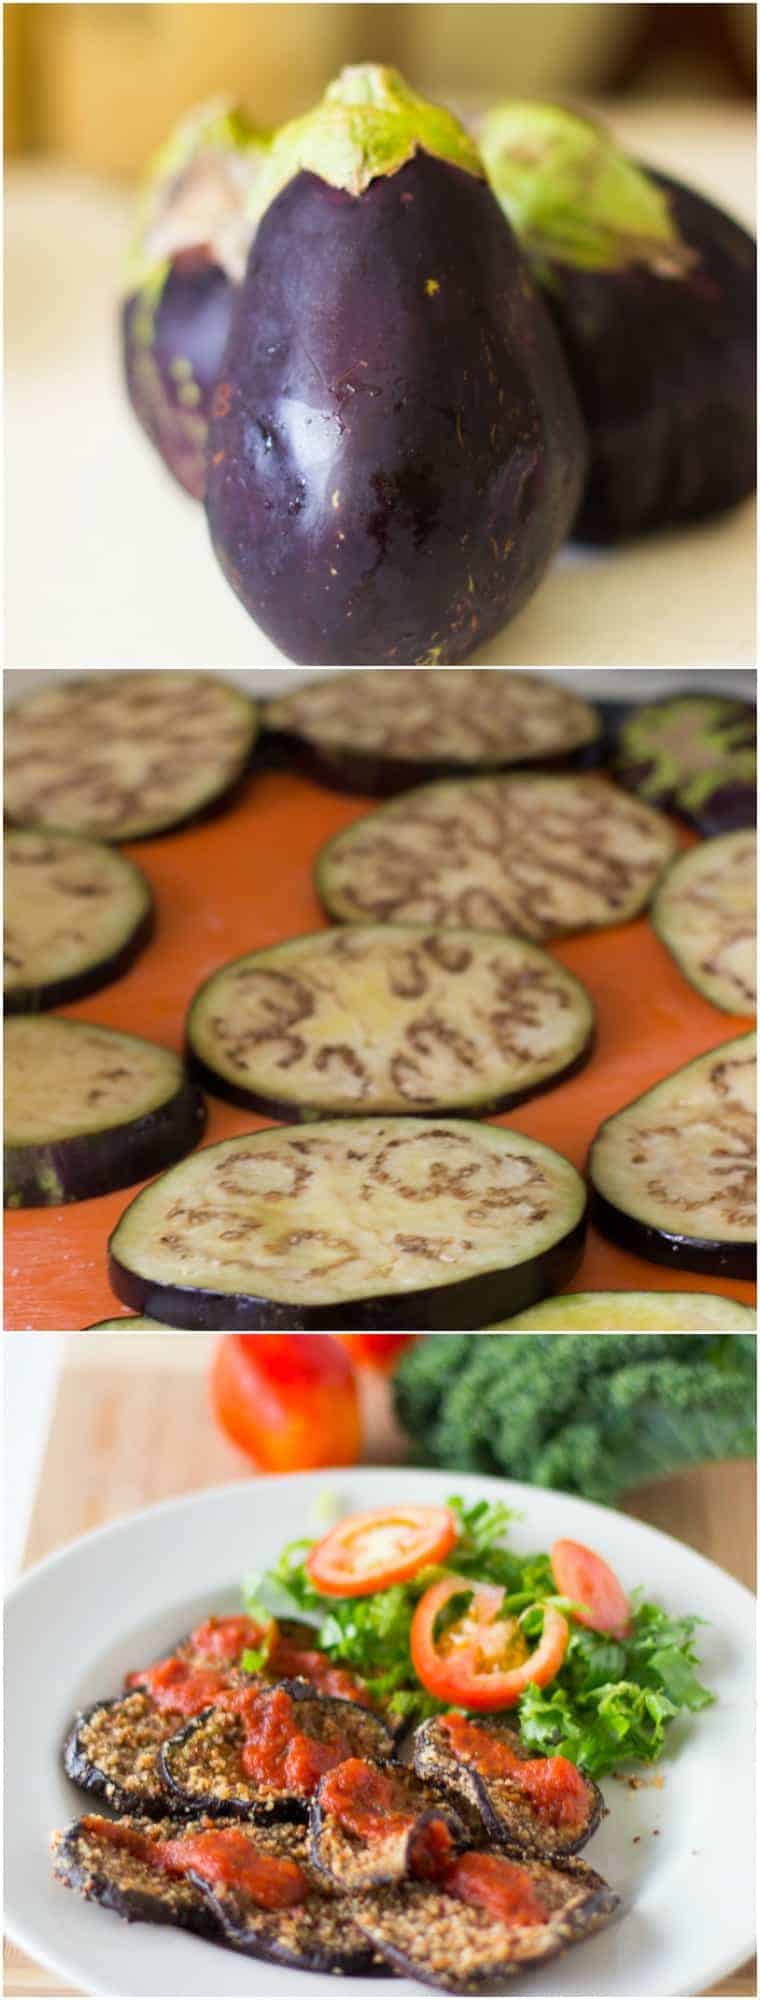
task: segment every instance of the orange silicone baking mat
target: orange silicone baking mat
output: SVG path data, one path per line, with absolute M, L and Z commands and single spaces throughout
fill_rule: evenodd
M 180 1050 L 187 1006 L 198 984 L 227 959 L 321 926 L 325 921 L 312 882 L 312 864 L 321 842 L 378 803 L 333 793 L 289 772 L 255 770 L 231 805 L 217 817 L 181 832 L 126 847 L 151 882 L 156 904 L 155 938 L 123 979 L 60 1013 L 140 1034 Z M 687 985 L 644 917 L 635 922 L 558 942 L 551 951 L 587 985 L 597 1010 L 597 1041 L 591 1060 L 582 1073 L 499 1120 L 556 1148 L 583 1170 L 590 1142 L 601 1120 L 691 1058 L 744 1031 L 751 1023 L 717 1011 Z M 6 1218 L 4 1324 L 8 1330 L 76 1330 L 124 1311 L 109 1289 L 106 1240 L 136 1188 L 67 1206 L 9 1213 Z M 752 1304 L 751 1285 L 652 1265 L 614 1247 L 592 1230 L 572 1289 L 714 1290 Z M 206 1143 L 261 1126 L 268 1122 L 210 1098 Z

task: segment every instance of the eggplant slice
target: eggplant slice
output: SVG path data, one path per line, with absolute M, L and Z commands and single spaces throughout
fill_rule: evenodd
M 93 1024 L 51 1016 L 16 1016 L 5 1024 L 5 1207 L 50 1206 L 94 1197 L 134 1183 L 178 1160 L 196 1144 L 205 1126 L 205 1106 L 198 1088 L 188 1079 L 178 1055 L 154 1043 Z
M 428 785 L 376 810 L 331 838 L 316 857 L 316 888 L 329 915 L 343 923 L 414 923 L 448 928 L 453 926 L 520 935 L 539 942 L 565 934 L 627 922 L 644 908 L 677 843 L 675 833 L 663 816 L 629 797 L 599 773 L 564 775 L 519 773 Z
M 297 1827 L 245 1828 L 236 1821 L 184 1820 L 107 1822 L 85 1817 L 52 1837 L 53 1873 L 58 1881 L 130 1922 L 141 1921 L 179 1926 L 256 1958 L 283 1963 L 296 1969 L 361 1976 L 384 1970 L 372 1947 L 354 1921 L 349 1899 L 330 1892 L 310 1865 L 306 1832 Z M 210 1885 L 188 1864 L 188 1874 L 169 1873 L 110 1837 L 109 1827 L 137 1835 L 151 1846 L 234 1829 L 236 1842 L 242 1837 L 262 1856 L 295 1862 L 305 1879 L 306 1891 L 303 1901 L 269 1910 L 254 1902 L 241 1885 Z
M 109 1835 L 108 1829 L 119 1822 L 98 1819 L 96 1815 L 85 1815 L 51 1837 L 54 1876 L 57 1881 L 129 1922 L 146 1922 L 179 1927 L 210 1939 L 220 1938 L 220 1922 L 201 1888 L 182 1876 L 169 1877 Z M 178 1824 L 167 1817 L 157 1821 L 133 1816 L 129 1821 L 130 1830 L 152 1844 L 191 1830 L 188 1821 Z
M 756 1328 L 756 1315 L 750 1308 L 720 1294 L 696 1292 L 657 1292 L 598 1291 L 573 1293 L 554 1297 L 488 1330 L 635 1331 L 672 1329 L 687 1332 L 735 1329 L 749 1331 Z
M 475 1757 L 456 1755 L 443 1724 L 446 1718 L 432 1717 L 415 1732 L 413 1745 L 414 1767 L 420 1777 L 466 1805 L 480 1819 L 489 1837 L 508 1853 L 552 1861 L 577 1853 L 594 1834 L 606 1809 L 599 1787 L 584 1773 L 580 1774 L 587 1796 L 582 1823 L 571 1830 L 558 1825 L 521 1787 L 518 1778 L 482 1773 Z M 536 1755 L 524 1746 L 518 1733 L 498 1719 L 479 1719 L 476 1727 L 485 1739 L 495 1739 L 506 1746 L 520 1762 L 537 1763 Z
M 63 1764 L 69 1778 L 82 1789 L 104 1800 L 114 1813 L 160 1817 L 178 1809 L 163 1780 L 158 1761 L 160 1747 L 182 1725 L 182 1714 L 157 1708 L 147 1693 L 136 1689 L 111 1699 L 97 1702 L 75 1717 L 63 1745 Z
M 497 1983 L 527 1967 L 543 1962 L 604 1926 L 618 1910 L 621 1901 L 598 1874 L 574 1858 L 553 1866 L 526 1857 L 519 1866 L 547 1911 L 542 1922 L 512 1924 L 453 1895 L 445 1886 L 407 1881 L 398 1887 L 365 1892 L 353 1900 L 357 1923 L 374 1946 L 398 1972 L 432 1986 L 456 1993 L 491 1991 Z
M 756 882 L 757 848 L 755 832 L 747 831 L 719 836 L 683 854 L 666 873 L 657 892 L 651 912 L 653 927 L 685 977 L 708 1002 L 729 1013 L 753 1015 L 756 1008 Z
M 323 931 L 249 954 L 222 967 L 198 991 L 189 1010 L 187 1032 L 195 1076 L 206 1089 L 266 1115 L 292 1119 L 364 1113 L 433 1113 L 440 1115 L 502 1110 L 578 1070 L 590 1051 L 594 1019 L 591 1001 L 580 982 L 535 945 L 481 933 L 380 925 Z
M 4 860 L 5 918 L 4 997 L 5 1014 L 41 1010 L 78 999 L 121 977 L 149 939 L 154 918 L 150 885 L 135 864 L 103 844 L 72 835 L 13 828 L 6 832 Z
M 129 1326 L 135 1331 L 149 1330 L 154 1331 L 162 1330 L 159 1322 L 147 1318 L 134 1315 L 124 1315 L 119 1318 L 90 1324 L 84 1331 L 100 1330 L 105 1331 L 120 1331 Z
M 752 1279 L 755 1268 L 755 1093 L 756 1035 L 749 1034 L 724 1043 L 677 1070 L 602 1124 L 592 1145 L 589 1166 L 595 1195 L 594 1215 L 600 1229 L 614 1241 L 648 1259 L 730 1277 Z
M 568 759 L 595 743 L 601 728 L 593 706 L 556 682 L 521 672 L 452 668 L 447 671 L 412 668 L 351 670 L 308 684 L 265 704 L 263 726 L 290 748 L 312 776 L 332 788 L 382 796 L 438 776 Z
M 110 1241 L 111 1286 L 125 1305 L 167 1323 L 192 1328 L 232 1329 L 383 1327 L 405 1330 L 477 1328 L 506 1312 L 520 1310 L 569 1280 L 582 1252 L 586 1193 L 579 1175 L 564 1157 L 508 1128 L 460 1120 L 371 1118 L 314 1123 L 306 1132 L 274 1127 L 207 1147 L 153 1183 L 128 1206 Z
M 377 1814 L 378 1824 L 360 1832 L 346 1825 L 340 1813 L 336 1812 L 327 1795 L 331 1773 L 322 1781 L 310 1807 L 310 1855 L 315 1867 L 338 1889 L 353 1894 L 367 1888 L 396 1883 L 408 1876 L 423 1878 L 439 1872 L 446 1859 L 467 1844 L 468 1834 L 463 1818 L 412 1770 L 401 1766 L 382 1772 L 362 1761 L 364 1773 L 369 1770 L 371 1780 L 379 1777 L 390 1796 L 383 1812 Z M 358 1762 L 337 1769 L 362 1782 Z
M 714 836 L 755 825 L 756 816 L 756 714 L 751 704 L 711 694 L 690 694 L 632 708 L 621 726 L 612 759 L 613 774 L 621 785 L 654 805 L 678 812 L 703 835 Z
M 159 1767 L 164 1785 L 185 1810 L 200 1811 L 214 1817 L 231 1817 L 263 1823 L 275 1821 L 306 1821 L 312 1790 L 266 1784 L 246 1775 L 240 1759 L 245 1740 L 245 1726 L 238 1712 L 220 1707 L 208 1708 L 161 1745 Z M 263 1691 L 263 1696 L 284 1692 L 297 1707 L 295 1729 L 321 1745 L 345 1744 L 342 1757 L 356 1756 L 386 1763 L 393 1754 L 394 1738 L 391 1729 L 378 1715 L 346 1699 L 318 1694 L 303 1681 L 285 1681 Z
M 90 673 L 80 679 L 45 686 L 8 711 L 5 730 L 5 805 L 8 818 L 15 824 L 49 827 L 120 842 L 164 832 L 210 811 L 237 782 L 247 765 L 258 731 L 257 711 L 250 699 L 232 684 L 192 670 Z

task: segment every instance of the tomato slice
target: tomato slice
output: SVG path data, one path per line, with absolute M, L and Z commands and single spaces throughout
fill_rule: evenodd
M 592 1630 L 621 1639 L 630 1631 L 631 1613 L 629 1601 L 615 1573 L 600 1556 L 582 1544 L 566 1539 L 555 1541 L 551 1551 L 551 1566 L 558 1592 L 583 1607 L 572 1614 L 579 1623 Z
M 457 1541 L 458 1528 L 454 1515 L 445 1507 L 419 1505 L 357 1512 L 345 1518 L 311 1549 L 305 1564 L 312 1584 L 322 1594 L 344 1598 L 365 1596 L 412 1578 L 423 1566 L 441 1562 Z
M 531 1652 L 517 1618 L 499 1616 L 505 1592 L 502 1588 L 469 1582 L 465 1577 L 449 1576 L 432 1585 L 421 1598 L 414 1613 L 410 1634 L 410 1651 L 416 1674 L 427 1691 L 440 1699 L 476 1711 L 491 1711 L 515 1705 L 530 1683 L 542 1686 L 553 1679 L 561 1666 L 570 1636 L 567 1621 L 553 1606 L 545 1606 L 543 1631 L 537 1646 Z M 471 1588 L 473 1594 L 466 1611 L 438 1637 L 435 1630 L 438 1616 L 454 1595 Z

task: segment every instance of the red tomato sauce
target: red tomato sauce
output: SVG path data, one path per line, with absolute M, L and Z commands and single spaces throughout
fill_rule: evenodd
M 190 1871 L 214 1889 L 231 1888 L 250 1898 L 260 1908 L 272 1910 L 285 1908 L 303 1901 L 308 1894 L 309 1884 L 302 1870 L 294 1860 L 258 1851 L 241 1827 L 183 1835 L 157 1845 L 158 1865 L 171 1873 L 185 1875 Z
M 333 1665 L 328 1655 L 318 1649 L 305 1649 L 277 1632 L 270 1649 L 267 1661 L 267 1671 L 285 1678 L 303 1678 L 321 1692 L 340 1698 L 351 1700 L 365 1707 L 374 1706 L 364 1683 L 347 1669 Z
M 482 1776 L 510 1779 L 541 1816 L 553 1826 L 571 1830 L 582 1826 L 588 1814 L 590 1803 L 590 1789 L 582 1774 L 571 1761 L 561 1756 L 524 1760 L 519 1757 L 508 1743 L 490 1735 L 457 1713 L 442 1718 L 442 1726 L 457 1757 L 470 1763 Z
M 514 1926 L 530 1926 L 544 1923 L 548 1912 L 539 1895 L 535 1881 L 525 1867 L 506 1858 L 475 1852 L 465 1852 L 454 1861 L 445 1876 L 445 1891 L 466 1903 L 483 1909 L 501 1921 Z
M 269 1628 L 256 1623 L 244 1614 L 223 1618 L 211 1616 L 192 1631 L 189 1643 L 194 1652 L 205 1657 L 231 1664 L 237 1664 L 244 1650 L 260 1648 L 267 1639 Z
M 243 1722 L 246 1737 L 241 1752 L 241 1765 L 246 1776 L 275 1790 L 288 1790 L 308 1798 L 315 1791 L 322 1776 L 347 1758 L 349 1746 L 341 1731 L 329 1743 L 319 1740 L 298 1729 L 296 1706 L 290 1696 L 281 1688 L 270 1690 L 246 1689 L 233 1698 L 232 1705 Z
M 128 1851 L 137 1858 L 152 1864 L 155 1858 L 155 1850 L 156 1844 L 149 1836 L 126 1824 L 102 1818 L 96 1815 L 84 1815 L 81 1820 L 81 1826 L 86 1833 Z
M 148 1668 L 132 1672 L 125 1677 L 125 1686 L 129 1689 L 140 1689 L 145 1691 L 159 1709 L 172 1711 L 189 1717 L 194 1716 L 230 1691 L 230 1673 L 224 1669 L 198 1667 L 178 1656 L 171 1656 Z

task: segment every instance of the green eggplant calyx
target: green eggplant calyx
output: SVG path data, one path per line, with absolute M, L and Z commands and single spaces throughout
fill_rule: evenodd
M 252 189 L 248 209 L 249 218 L 256 224 L 277 195 L 301 171 L 308 171 L 353 196 L 360 196 L 375 178 L 396 174 L 420 149 L 484 180 L 483 164 L 473 140 L 452 113 L 414 94 L 394 69 L 374 64 L 347 67 L 328 87 L 321 101 L 309 112 L 285 125 L 275 136 L 268 158 Z
M 135 231 L 127 271 L 127 288 L 130 293 L 150 285 L 152 297 L 160 296 L 173 256 L 205 245 L 233 279 L 241 278 L 251 231 L 246 218 L 247 195 L 270 145 L 270 135 L 254 127 L 243 108 L 220 96 L 201 105 L 184 117 L 152 156 L 145 173 L 138 199 Z
M 667 197 L 643 168 L 627 158 L 604 127 L 561 106 L 516 100 L 494 107 L 486 116 L 479 133 L 480 147 L 490 184 L 527 255 L 543 277 L 555 262 L 587 270 L 617 271 L 641 263 L 663 278 L 679 278 L 691 269 L 697 258 L 680 237 Z

